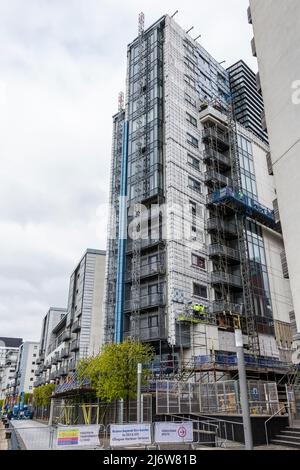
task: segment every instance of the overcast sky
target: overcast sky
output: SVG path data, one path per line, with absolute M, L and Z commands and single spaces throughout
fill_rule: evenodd
M 179 8 L 176 20 L 186 30 L 193 26 L 192 37 L 202 34 L 200 42 L 218 61 L 226 60 L 226 67 L 242 57 L 254 70 L 257 62 L 251 57 L 250 40 L 253 34 L 246 15 L 248 0 L 187 0 L 181 2 L 154 0 L 25 0 L 0 0 L 0 255 L 0 336 L 20 336 L 27 340 L 39 340 L 41 321 L 50 306 L 65 307 L 67 302 L 69 276 L 87 247 L 106 249 L 106 218 L 102 205 L 107 202 L 111 148 L 112 116 L 117 110 L 118 91 L 124 90 L 125 77 L 126 45 L 136 36 L 138 12 L 144 11 L 146 27 L 165 13 L 171 14 Z

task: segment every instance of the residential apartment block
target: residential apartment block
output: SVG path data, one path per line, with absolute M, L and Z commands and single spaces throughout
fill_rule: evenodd
M 36 377 L 35 387 L 53 381 L 58 382 L 64 380 L 70 373 L 74 372 L 80 359 L 98 354 L 103 342 L 103 317 L 102 313 L 105 263 L 105 251 L 91 249 L 87 249 L 85 253 L 73 272 L 70 278 L 68 301 L 68 305 L 66 309 L 51 308 L 45 317 L 43 322 L 38 361 L 39 366 L 35 373 Z
M 18 356 L 19 348 L 22 343 L 22 338 L 16 338 L 0 337 L 0 399 L 4 399 L 8 395 L 14 394 L 15 384 L 15 376 L 17 365 Z
M 248 363 L 255 361 L 273 369 L 291 360 L 292 346 L 289 312 L 293 309 L 288 279 L 284 278 L 280 255 L 283 249 L 282 236 L 274 215 L 273 202 L 276 196 L 273 176 L 269 175 L 266 157 L 269 151 L 264 133 L 254 132 L 249 122 L 235 122 L 235 102 L 231 100 L 230 73 L 167 14 L 147 29 L 143 29 L 143 15 L 139 15 L 139 35 L 127 48 L 126 104 L 113 118 L 113 147 L 110 196 L 112 209 L 109 228 L 105 302 L 105 342 L 122 341 L 127 338 L 149 342 L 155 347 L 157 367 L 164 368 L 163 364 L 177 364 L 182 370 L 187 363 L 211 370 L 216 362 L 236 364 L 234 330 L 238 323 L 242 327 Z M 246 98 L 255 109 L 261 107 L 261 101 L 255 102 L 258 94 L 250 93 Z M 246 89 L 248 85 L 246 81 L 240 85 Z

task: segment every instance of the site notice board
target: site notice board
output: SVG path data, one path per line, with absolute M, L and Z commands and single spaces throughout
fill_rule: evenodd
M 151 444 L 151 424 L 138 424 L 116 425 L 110 425 L 110 447 L 122 447 L 130 445 L 137 445 L 142 444 L 146 445 Z
M 193 443 L 193 423 L 191 422 L 173 423 L 175 422 L 156 422 L 154 430 L 154 439 L 155 443 Z
M 57 435 L 56 444 L 57 448 L 82 447 L 88 446 L 89 447 L 96 447 L 100 445 L 99 438 L 100 425 L 84 425 L 80 426 L 66 426 L 58 427 L 57 431 Z

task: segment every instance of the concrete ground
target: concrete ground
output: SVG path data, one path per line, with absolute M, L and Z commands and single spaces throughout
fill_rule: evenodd
M 0 451 L 7 450 L 8 450 L 8 442 L 6 438 L 5 437 L 5 428 L 2 422 L 0 422 Z

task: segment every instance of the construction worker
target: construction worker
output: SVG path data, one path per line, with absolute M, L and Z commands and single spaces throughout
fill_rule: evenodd
M 194 304 L 192 308 L 193 312 L 195 316 L 201 319 L 205 319 L 207 315 L 206 310 L 205 312 L 206 308 L 204 305 Z

